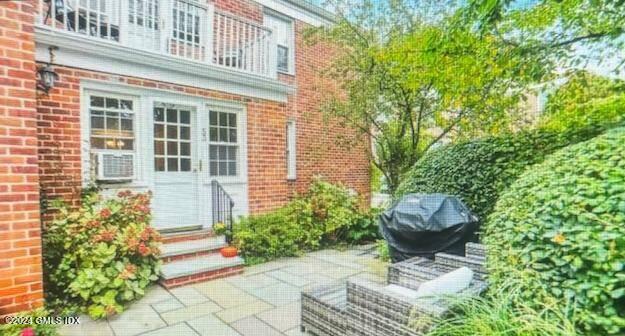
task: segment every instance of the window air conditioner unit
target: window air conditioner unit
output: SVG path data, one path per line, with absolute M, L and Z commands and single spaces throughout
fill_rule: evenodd
M 116 182 L 131 181 L 135 178 L 134 169 L 134 153 L 96 152 L 97 176 L 97 181 Z

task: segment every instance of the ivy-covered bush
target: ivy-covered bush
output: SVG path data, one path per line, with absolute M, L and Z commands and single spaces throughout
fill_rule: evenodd
M 59 336 L 58 329 L 60 325 L 49 323 L 41 323 L 40 319 L 49 317 L 50 315 L 48 311 L 42 308 L 13 315 L 9 319 L 14 317 L 17 318 L 10 321 L 6 317 L 0 320 L 8 323 L 0 323 L 0 335 L 5 336 L 20 336 L 24 334 L 33 334 L 37 336 Z M 23 322 L 28 322 L 26 323 L 13 323 L 16 321 Z
M 104 200 L 96 193 L 88 193 L 83 197 L 80 208 L 74 209 L 60 202 L 54 205 L 60 210 L 55 219 L 44 231 L 43 240 L 44 261 L 47 301 L 51 306 L 60 310 L 80 310 L 86 312 L 93 318 L 103 318 L 123 311 L 123 305 L 143 296 L 145 288 L 158 279 L 160 268 L 159 252 L 160 234 L 149 225 L 150 219 L 149 194 L 134 194 L 127 191 L 118 193 L 118 197 Z
M 484 239 L 489 251 L 488 262 L 491 283 L 496 286 L 512 276 L 523 280 L 523 297 L 525 302 L 538 305 L 555 300 L 559 305 L 573 320 L 583 335 L 621 335 L 625 333 L 625 128 L 617 128 L 593 139 L 564 149 L 547 158 L 544 162 L 529 169 L 501 196 L 493 213 L 487 221 Z
M 375 241 L 378 235 L 376 210 L 364 211 L 360 209 L 358 197 L 352 194 L 346 187 L 316 179 L 311 185 L 309 190 L 306 194 L 298 196 L 284 207 L 266 214 L 243 218 L 235 225 L 234 232 L 235 243 L 248 263 L 257 263 L 281 257 L 295 256 L 300 254 L 304 251 L 317 249 L 323 246 L 345 243 L 357 243 L 365 241 Z
M 529 166 L 543 161 L 546 156 L 561 148 L 592 138 L 603 132 L 605 128 L 593 126 L 564 132 L 537 130 L 449 145 L 432 151 L 425 155 L 405 177 L 394 197 L 398 198 L 407 193 L 444 193 L 458 196 L 483 220 L 491 213 L 500 193 L 504 190 Z

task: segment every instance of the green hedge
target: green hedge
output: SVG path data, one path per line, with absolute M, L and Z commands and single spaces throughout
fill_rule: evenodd
M 512 277 L 523 279 L 524 302 L 539 306 L 554 299 L 571 316 L 582 334 L 591 335 L 624 334 L 625 330 L 625 128 L 617 128 L 586 142 L 571 146 L 556 153 L 526 172 L 502 195 L 486 225 L 484 241 L 488 245 L 490 279 L 494 287 Z
M 538 130 L 450 145 L 434 150 L 424 156 L 403 180 L 395 196 L 397 198 L 407 193 L 444 193 L 458 196 L 483 220 L 491 213 L 500 193 L 512 183 L 528 166 L 541 162 L 549 154 L 559 149 L 594 137 L 605 130 L 601 127 L 587 127 L 585 128 L 561 132 Z
M 299 255 L 305 251 L 318 249 L 322 246 L 341 244 L 353 244 L 367 241 L 372 242 L 378 238 L 377 215 L 377 210 L 365 211 L 359 208 L 359 198 L 353 195 L 346 187 L 315 179 L 307 193 L 296 198 L 285 206 L 269 213 L 242 218 L 234 227 L 234 242 L 249 265 L 282 257 L 295 256 Z

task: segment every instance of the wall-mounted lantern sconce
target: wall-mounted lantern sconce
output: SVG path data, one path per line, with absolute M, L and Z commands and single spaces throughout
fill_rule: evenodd
M 59 48 L 56 47 L 49 47 L 50 57 L 50 62 L 46 65 L 42 67 L 37 70 L 38 78 L 37 86 L 40 89 L 47 93 L 48 93 L 50 89 L 54 87 L 55 83 L 59 78 L 58 74 L 54 70 L 51 65 L 53 63 L 54 57 L 53 51 Z

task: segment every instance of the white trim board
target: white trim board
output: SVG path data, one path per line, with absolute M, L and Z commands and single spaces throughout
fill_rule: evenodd
M 277 12 L 281 13 L 295 19 L 314 26 L 329 25 L 333 23 L 327 16 L 321 15 L 310 10 L 306 10 L 303 5 L 296 5 L 297 0 L 254 0 L 258 3 Z M 321 8 L 319 12 L 323 11 Z
M 55 46 L 60 48 L 55 51 L 55 64 L 95 71 L 134 77 L 223 92 L 250 97 L 282 102 L 287 102 L 288 96 L 296 91 L 294 86 L 285 84 L 277 80 L 231 70 L 208 64 L 142 50 L 134 49 L 112 42 L 90 38 L 69 32 L 59 32 L 37 26 L 36 31 L 36 60 L 42 62 L 49 62 L 49 46 Z

